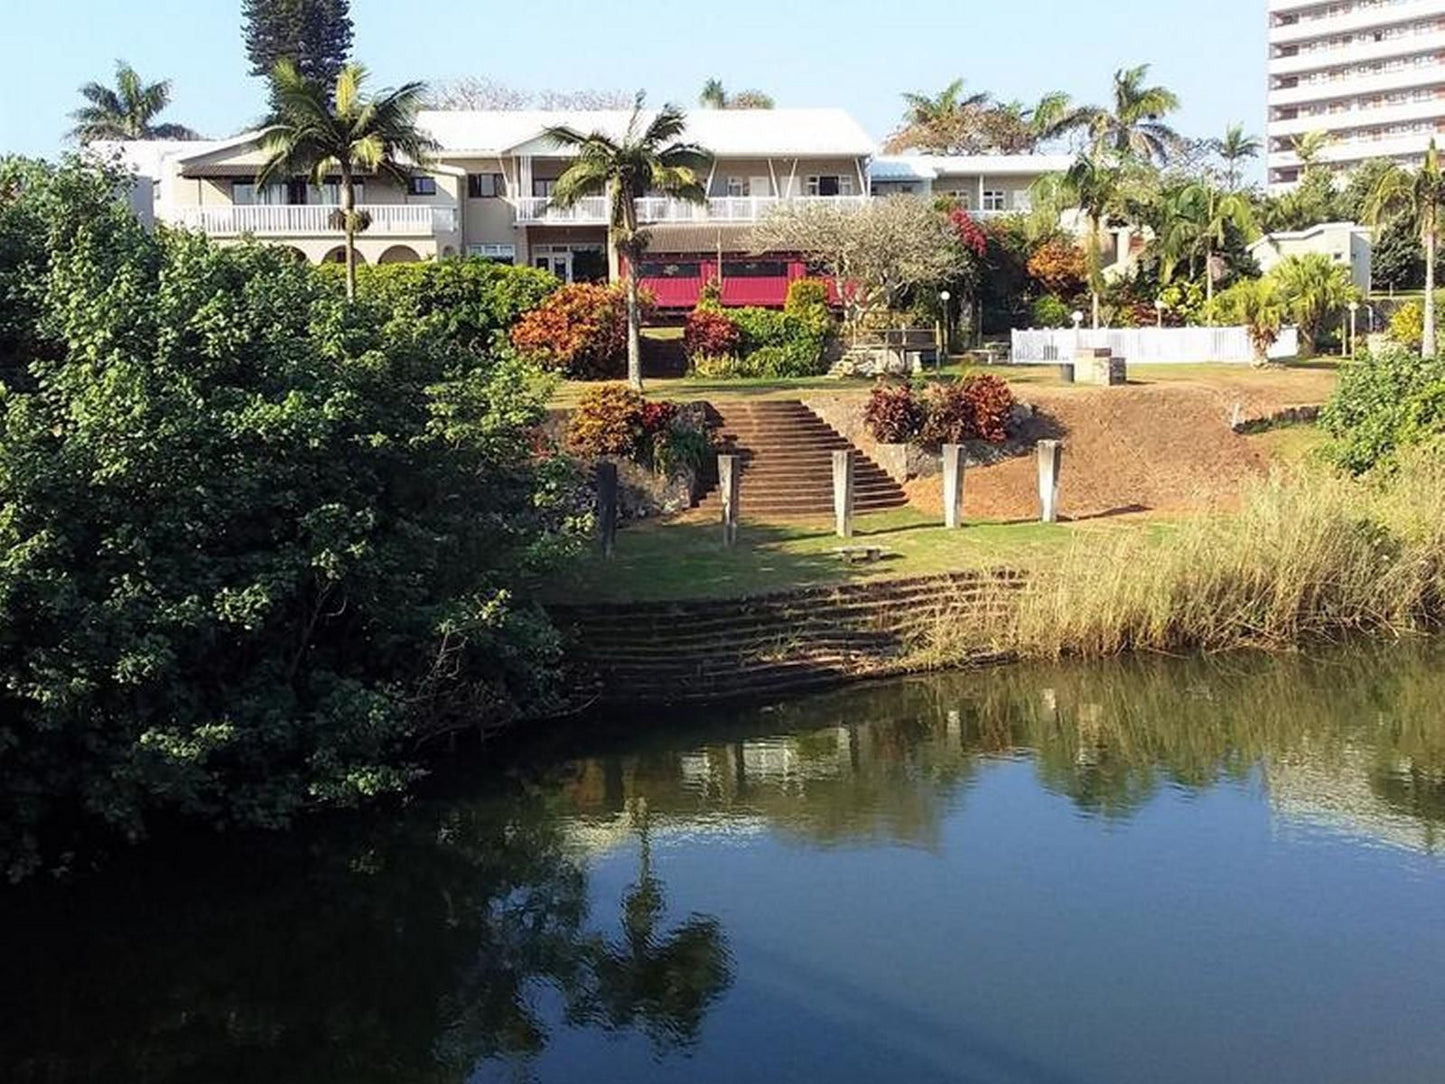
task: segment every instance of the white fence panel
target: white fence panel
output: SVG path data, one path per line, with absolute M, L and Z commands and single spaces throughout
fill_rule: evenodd
M 1011 359 L 1017 363 L 1071 361 L 1077 349 L 1108 348 L 1113 355 L 1137 364 L 1220 362 L 1251 363 L 1254 357 L 1247 328 L 1229 327 L 1060 329 L 1014 329 L 1011 334 Z M 1295 328 L 1285 328 L 1269 352 L 1270 359 L 1281 359 L 1297 356 L 1298 336 Z

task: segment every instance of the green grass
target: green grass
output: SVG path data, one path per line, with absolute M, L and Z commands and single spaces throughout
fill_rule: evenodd
M 772 524 L 744 522 L 737 546 L 731 549 L 723 547 L 721 525 L 712 521 L 650 521 L 629 525 L 619 532 L 615 554 L 610 560 L 596 553 L 573 564 L 549 592 L 558 601 L 647 601 L 716 597 L 739 597 L 799 587 L 842 583 L 870 578 L 914 576 L 1004 564 L 1017 566 L 1063 550 L 1085 532 L 1157 531 L 1163 528 L 1133 520 L 1096 520 L 1076 524 L 1002 523 L 971 523 L 961 530 L 949 531 L 915 510 L 905 509 L 857 517 L 853 540 L 837 538 L 830 523 Z M 875 563 L 846 565 L 835 552 L 849 545 L 879 545 L 889 555 Z

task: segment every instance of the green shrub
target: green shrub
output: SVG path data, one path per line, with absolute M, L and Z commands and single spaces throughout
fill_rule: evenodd
M 1440 384 L 1445 383 L 1445 360 L 1439 357 L 1424 359 L 1405 347 L 1392 344 L 1374 353 L 1364 352 L 1342 367 L 1335 392 L 1321 413 L 1320 423 L 1333 439 L 1328 452 L 1336 463 L 1355 474 L 1392 460 L 1398 448 L 1423 439 L 1439 431 L 1440 418 L 1434 409 Z
M 417 774 L 416 749 L 451 727 L 492 727 L 553 702 L 559 647 L 543 615 L 522 600 L 567 523 L 567 460 L 533 460 L 534 432 L 544 414 L 534 370 L 509 352 L 477 353 L 435 321 L 402 319 L 367 292 L 348 305 L 333 280 L 271 246 L 219 246 L 185 231 L 145 232 L 113 195 L 120 179 L 94 167 L 72 165 L 31 175 L 19 191 L 0 183 L 0 283 L 26 272 L 29 330 L 11 337 L 35 348 L 13 362 L 28 375 L 0 396 L 0 867 L 13 877 L 77 851 L 96 836 L 134 840 L 156 820 L 190 817 L 221 825 L 277 826 L 308 807 L 343 805 L 402 788 Z
M 1051 294 L 1038 297 L 1031 305 L 1031 325 L 1042 328 L 1060 328 L 1070 326 L 1071 320 L 1069 306 L 1057 296 Z
M 800 278 L 792 281 L 789 285 L 785 299 L 784 312 L 791 315 L 810 315 L 820 308 L 827 310 L 829 293 L 827 284 L 824 280 L 816 278 Z
M 822 374 L 826 369 L 825 348 L 833 323 L 826 309 L 791 314 L 762 308 L 745 307 L 728 310 L 728 315 L 739 331 L 739 354 L 745 359 L 746 367 L 757 371 L 759 375 L 782 377 L 802 377 Z
M 759 375 L 756 369 L 735 355 L 727 354 L 701 354 L 689 358 L 689 375 L 705 379 L 725 379 L 751 377 Z
M 620 456 L 632 458 L 637 455 L 645 432 L 644 421 L 645 399 L 640 393 L 621 383 L 608 383 L 589 388 L 581 397 L 569 420 L 567 431 L 567 445 L 574 453 L 586 456 Z
M 1390 317 L 1388 327 L 1389 336 L 1397 343 L 1410 348 L 1418 349 L 1423 339 L 1424 323 L 1424 307 L 1422 301 L 1410 300 L 1400 305 Z

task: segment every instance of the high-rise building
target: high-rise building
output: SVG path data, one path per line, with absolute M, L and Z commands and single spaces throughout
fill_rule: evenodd
M 1420 162 L 1431 138 L 1445 131 L 1445 0 L 1268 0 L 1268 180 L 1271 188 L 1287 188 L 1299 179 L 1302 164 L 1295 147 L 1296 139 L 1318 131 L 1327 137 L 1316 160 L 1342 172 L 1368 159 L 1382 157 L 1412 164 Z

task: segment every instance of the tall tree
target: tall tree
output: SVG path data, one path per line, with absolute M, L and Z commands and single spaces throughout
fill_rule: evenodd
M 247 55 L 252 64 L 252 74 L 269 80 L 280 61 L 288 61 L 302 77 L 327 88 L 334 87 L 350 53 L 354 29 L 349 14 L 349 0 L 243 0 L 244 35 Z M 281 106 L 275 81 L 270 84 L 272 111 L 278 113 Z
M 1162 118 L 1180 108 L 1176 93 L 1161 85 L 1145 85 L 1150 66 L 1145 64 L 1114 72 L 1111 106 L 1093 111 L 1092 124 L 1096 152 L 1105 151 L 1121 156 L 1132 156 L 1146 162 L 1166 163 L 1179 136 Z
M 1123 211 L 1128 200 L 1129 184 L 1124 165 L 1111 155 L 1095 153 L 1080 153 L 1065 173 L 1044 175 L 1032 188 L 1031 197 L 1035 222 L 1049 232 L 1057 228 L 1060 215 L 1072 210 L 1083 217 L 1083 243 L 1086 273 L 1091 295 L 1091 326 L 1099 328 L 1102 292 L 1105 285 L 1102 258 L 1106 243 L 1106 228 L 1112 219 Z
M 774 98 L 760 90 L 750 89 L 730 94 L 718 78 L 709 78 L 705 83 L 698 97 L 698 102 L 701 107 L 709 109 L 773 109 L 775 105 Z
M 1440 243 L 1442 220 L 1445 216 L 1445 177 L 1442 173 L 1438 150 L 1432 137 L 1422 166 L 1413 171 L 1397 164 L 1382 173 L 1365 205 L 1365 220 L 1377 230 L 1395 216 L 1403 216 L 1415 227 L 1424 250 L 1425 277 L 1423 305 L 1424 309 L 1424 328 L 1421 347 L 1422 357 L 1434 357 L 1436 349 L 1435 271 L 1437 251 Z
M 609 200 L 609 241 L 614 263 L 620 268 L 623 258 L 628 262 L 625 284 L 628 325 L 628 382 L 639 391 L 642 385 L 637 265 L 649 239 L 638 223 L 636 202 L 650 192 L 701 204 L 707 199 L 702 175 L 712 157 L 704 148 L 682 139 L 687 124 L 681 108 L 667 103 L 649 119 L 644 112 L 645 94 L 638 92 L 625 132 L 618 138 L 600 130 L 585 134 L 567 126 L 553 126 L 544 133 L 559 149 L 575 151 L 575 160 L 555 183 L 551 202 L 560 207 L 572 206 L 585 197 L 605 195 Z
M 1319 336 L 1327 318 L 1340 310 L 1357 296 L 1348 268 L 1335 262 L 1325 253 L 1309 253 L 1288 257 L 1276 266 L 1268 276 L 1277 283 L 1287 313 L 1299 327 L 1302 355 L 1307 357 L 1315 355 Z
M 1224 246 L 1231 226 L 1250 240 L 1258 233 L 1252 205 L 1246 196 L 1237 192 L 1219 189 L 1204 181 L 1193 181 L 1166 195 L 1164 202 L 1164 227 L 1158 238 L 1161 255 L 1160 277 L 1165 284 L 1170 280 L 1176 267 L 1187 259 L 1192 272 L 1196 259 L 1202 259 L 1205 272 L 1207 302 L 1213 300 L 1215 283 L 1215 255 Z
M 1240 124 L 1231 124 L 1226 130 L 1224 137 L 1215 141 L 1214 149 L 1225 164 L 1225 174 L 1227 187 L 1232 191 L 1238 187 L 1241 162 L 1256 158 L 1262 149 L 1261 141 L 1256 137 L 1248 135 Z
M 425 88 L 417 81 L 370 98 L 364 92 L 367 69 L 355 64 L 344 66 L 332 87 L 305 77 L 287 60 L 279 62 L 273 75 L 273 96 L 278 104 L 278 119 L 263 135 L 264 164 L 255 179 L 258 187 L 275 178 L 309 175 L 318 187 L 334 174 L 340 177 L 341 206 L 336 216 L 345 234 L 347 298 L 356 296 L 355 237 L 370 224 L 364 212 L 358 212 L 355 205 L 355 181 L 358 174 L 386 173 L 405 186 L 412 169 L 426 165 L 437 145 L 416 125 L 416 115 Z
M 935 95 L 916 92 L 903 93 L 905 109 L 901 126 L 890 138 L 885 148 L 891 152 L 912 149 L 935 153 L 948 153 L 961 151 L 969 133 L 975 126 L 978 115 L 991 101 L 987 92 L 964 94 L 965 81 L 960 78 L 954 80 Z
M 171 84 L 167 79 L 147 85 L 129 64 L 122 60 L 116 60 L 116 85 L 113 89 L 97 82 L 89 82 L 79 89 L 88 104 L 70 114 L 76 123 L 68 135 L 83 144 L 99 140 L 198 139 L 197 133 L 184 125 L 169 123 L 153 124 L 154 118 L 170 104 Z

